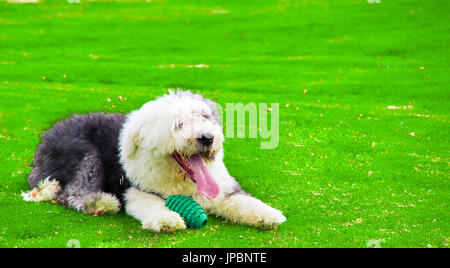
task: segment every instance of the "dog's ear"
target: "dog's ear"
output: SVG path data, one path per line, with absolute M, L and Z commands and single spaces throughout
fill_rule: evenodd
M 136 152 L 138 148 L 138 147 L 142 145 L 142 137 L 140 134 L 142 126 L 135 125 L 131 124 L 131 121 L 130 121 L 124 125 L 123 132 L 121 133 L 120 142 L 121 155 L 127 157 L 132 157 Z

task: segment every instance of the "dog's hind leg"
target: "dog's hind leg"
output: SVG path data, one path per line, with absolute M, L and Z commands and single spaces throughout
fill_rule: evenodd
M 39 168 L 38 167 L 34 167 L 31 172 L 28 178 L 28 182 L 30 186 L 31 190 L 32 189 L 38 186 L 39 182 L 43 181 L 45 179 L 41 173 Z
M 120 209 L 120 202 L 114 195 L 103 192 L 103 183 L 104 173 L 101 160 L 96 151 L 89 151 L 79 164 L 74 178 L 65 188 L 61 195 L 57 196 L 58 203 L 65 205 L 67 207 L 80 211 L 87 214 L 100 215 L 107 213 L 117 213 Z
M 37 182 L 29 185 L 34 185 L 32 190 L 28 192 L 22 193 L 22 197 L 23 197 L 25 201 L 41 202 L 46 201 L 55 200 L 60 192 L 61 190 L 60 184 L 57 180 L 53 180 L 49 177 L 45 178 L 47 179 L 41 180 L 35 180 Z M 33 174 L 33 171 L 30 176 L 30 178 Z

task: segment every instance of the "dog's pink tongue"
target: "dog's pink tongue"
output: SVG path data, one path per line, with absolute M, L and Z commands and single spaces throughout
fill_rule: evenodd
M 211 176 L 208 170 L 205 162 L 203 158 L 199 153 L 190 157 L 186 158 L 186 160 L 194 172 L 194 179 L 196 182 L 198 192 L 208 198 L 213 199 L 217 197 L 220 191 L 219 186 Z

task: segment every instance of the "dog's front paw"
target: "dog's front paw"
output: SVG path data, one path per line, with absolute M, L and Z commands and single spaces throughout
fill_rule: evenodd
M 182 230 L 186 229 L 185 223 L 182 217 L 177 213 L 170 211 L 161 215 L 153 216 L 144 221 L 142 227 L 144 229 L 156 232 L 169 233 L 174 232 L 178 230 Z
M 286 221 L 286 217 L 282 215 L 282 212 L 278 210 L 268 206 L 258 212 L 261 213 L 256 217 L 257 221 L 256 226 L 263 230 L 274 230 L 282 223 Z

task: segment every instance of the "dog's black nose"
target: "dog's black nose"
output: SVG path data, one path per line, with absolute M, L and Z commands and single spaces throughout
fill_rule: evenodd
M 212 134 L 208 133 L 204 134 L 203 133 L 202 137 L 198 138 L 197 139 L 199 143 L 205 146 L 209 146 L 213 143 L 214 139 L 214 136 Z

